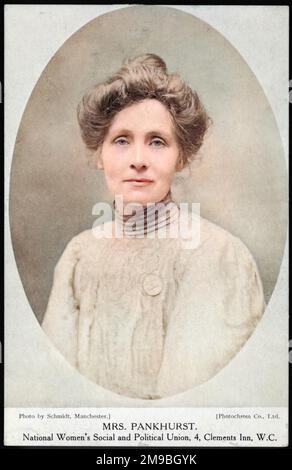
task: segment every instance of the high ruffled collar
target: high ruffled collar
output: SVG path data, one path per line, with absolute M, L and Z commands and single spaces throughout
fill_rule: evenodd
M 171 190 L 169 191 L 163 199 L 157 202 L 148 203 L 142 206 L 134 203 L 129 204 L 124 208 L 118 199 L 113 201 L 116 229 L 126 237 L 145 237 L 149 234 L 153 234 L 162 229 L 177 221 L 179 216 L 179 207 L 172 198 Z

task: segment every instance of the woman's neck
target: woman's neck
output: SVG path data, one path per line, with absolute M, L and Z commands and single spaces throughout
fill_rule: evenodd
M 179 212 L 179 208 L 172 198 L 171 190 L 169 190 L 167 194 L 160 200 L 156 202 L 152 202 L 145 204 L 131 203 L 126 205 L 122 205 L 119 200 L 114 199 L 113 204 L 115 215 L 115 219 L 116 229 L 126 237 L 144 237 L 166 227 L 178 219 Z

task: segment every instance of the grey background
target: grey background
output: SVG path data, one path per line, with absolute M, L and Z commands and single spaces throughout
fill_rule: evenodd
M 11 172 L 10 203 L 11 232 L 16 261 L 26 294 L 33 310 L 39 320 L 43 317 L 51 286 L 54 267 L 66 244 L 74 235 L 91 226 L 96 217 L 91 215 L 92 206 L 98 201 L 111 200 L 104 183 L 102 174 L 88 167 L 76 119 L 76 107 L 84 92 L 97 82 L 104 79 L 118 68 L 124 58 L 147 52 L 154 52 L 164 57 L 170 71 L 177 71 L 199 94 L 214 122 L 213 127 L 201 151 L 202 162 L 193 165 L 191 172 L 186 171 L 177 178 L 173 186 L 173 193 L 178 201 L 200 202 L 202 215 L 240 237 L 252 252 L 258 264 L 264 286 L 266 299 L 270 298 L 279 272 L 286 232 L 286 170 L 280 137 L 271 108 L 257 80 L 238 52 L 215 30 L 199 19 L 174 9 L 162 7 L 137 6 L 103 15 L 87 24 L 65 42 L 46 67 L 31 96 L 22 119 L 16 141 Z

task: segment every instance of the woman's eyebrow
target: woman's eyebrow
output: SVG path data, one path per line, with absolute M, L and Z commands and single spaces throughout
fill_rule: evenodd
M 124 128 L 116 128 L 118 129 L 113 129 L 109 131 L 110 134 L 115 135 L 125 135 L 132 134 L 132 131 L 128 129 Z
M 164 137 L 167 139 L 171 139 L 171 134 L 164 130 L 157 128 L 156 129 L 152 129 L 145 133 L 147 134 L 145 134 L 148 138 L 148 136 L 155 135 Z M 112 129 L 109 133 L 112 135 L 133 135 L 134 133 L 132 130 L 124 128 L 120 128 L 115 129 Z
M 159 129 L 154 129 L 146 133 L 147 136 L 151 135 L 155 135 L 165 137 L 167 139 L 171 139 L 171 134 L 170 134 L 166 131 Z

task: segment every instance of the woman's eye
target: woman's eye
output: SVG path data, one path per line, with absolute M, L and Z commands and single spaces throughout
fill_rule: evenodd
M 122 137 L 118 138 L 114 141 L 117 144 L 121 145 L 125 145 L 129 142 L 128 141 L 126 138 Z
M 154 138 L 156 139 L 152 139 L 151 144 L 152 145 L 155 147 L 160 147 L 165 145 L 164 141 L 158 138 Z

